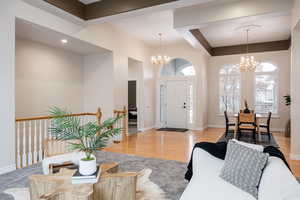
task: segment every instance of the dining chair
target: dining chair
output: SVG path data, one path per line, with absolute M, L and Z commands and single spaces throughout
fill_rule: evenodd
M 239 139 L 241 135 L 241 131 L 252 131 L 252 133 L 253 139 L 255 144 L 256 142 L 256 127 L 257 129 L 256 120 L 256 114 L 251 112 L 252 113 L 239 113 L 238 118 L 238 132 L 237 139 Z
M 267 133 L 270 141 L 271 137 L 270 126 L 272 113 L 273 112 L 269 112 L 268 115 L 267 122 L 264 124 L 260 124 L 259 127 L 265 129 L 266 129 L 267 132 L 260 132 L 263 133 Z
M 229 131 L 230 127 L 235 127 L 236 124 L 232 122 L 230 122 L 228 116 L 227 111 L 224 111 L 225 121 L 226 128 L 225 132 L 225 136 L 226 138 Z

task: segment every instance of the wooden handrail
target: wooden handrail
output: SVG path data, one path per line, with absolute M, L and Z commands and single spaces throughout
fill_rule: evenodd
M 59 117 L 63 117 L 78 116 L 97 116 L 97 113 L 80 113 L 76 114 L 72 114 L 60 116 L 43 116 L 37 117 L 21 118 L 16 118 L 15 120 L 16 122 L 29 121 L 40 120 L 47 119 L 51 119 Z

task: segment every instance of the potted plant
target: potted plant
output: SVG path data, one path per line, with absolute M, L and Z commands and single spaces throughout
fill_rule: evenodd
M 250 113 L 251 112 L 248 107 L 248 103 L 247 100 L 244 100 L 244 102 L 245 108 L 243 112 L 246 113 Z
M 85 153 L 85 157 L 79 161 L 79 170 L 80 174 L 85 175 L 90 175 L 94 173 L 97 169 L 96 162 L 96 158 L 93 154 L 97 151 L 101 149 L 106 146 L 110 138 L 120 133 L 120 128 L 114 128 L 114 124 L 124 116 L 119 116 L 115 118 L 110 118 L 106 120 L 101 124 L 99 124 L 95 121 L 83 124 L 80 118 L 72 115 L 66 111 L 56 107 L 50 108 L 50 113 L 53 117 L 50 125 L 49 130 L 51 134 L 55 139 L 60 140 L 69 141 L 69 149 L 74 150 L 80 151 Z

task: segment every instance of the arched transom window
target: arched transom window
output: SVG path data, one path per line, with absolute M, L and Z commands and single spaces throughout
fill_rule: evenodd
M 173 59 L 167 64 L 162 68 L 161 72 L 161 76 L 195 76 L 196 74 L 193 64 L 186 60 L 178 58 L 174 58 L 176 59 Z
M 219 74 L 219 109 L 220 113 L 224 112 L 225 110 L 230 113 L 236 113 L 238 112 L 240 108 L 241 78 L 240 73 L 237 68 L 233 65 L 225 65 L 220 69 Z
M 270 112 L 277 114 L 278 112 L 278 67 L 275 65 L 271 63 L 267 62 L 262 62 L 255 72 L 254 103 L 256 113 L 260 113 L 264 114 Z

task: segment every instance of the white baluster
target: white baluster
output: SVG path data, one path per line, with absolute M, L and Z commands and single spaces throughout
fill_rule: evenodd
M 42 128 L 42 120 L 40 120 L 39 123 L 39 152 L 38 156 L 39 154 L 38 159 L 38 161 L 42 161 L 43 159 L 42 142 L 43 142 L 42 135 L 43 137 Z
M 45 119 L 44 122 L 44 140 L 47 140 L 48 139 L 47 128 L 47 119 Z
M 22 167 L 26 167 L 27 166 L 27 162 L 26 149 L 26 121 L 24 121 L 23 126 L 23 132 L 22 136 L 23 142 L 23 150 L 22 155 L 23 153 L 22 158 Z
M 28 139 L 29 139 L 28 143 L 29 141 L 28 146 L 28 165 L 31 165 L 32 163 L 32 159 L 33 161 L 32 156 L 32 121 L 30 121 L 29 124 L 29 134 Z
M 34 137 L 33 152 L 34 150 L 33 155 L 33 163 L 37 163 L 37 149 L 38 145 L 37 136 L 37 120 L 35 120 L 34 123 Z
M 17 122 L 17 130 L 16 134 L 17 133 L 16 137 L 17 141 L 17 150 L 16 148 L 17 154 L 17 168 L 21 168 L 21 160 L 20 145 L 20 122 Z

